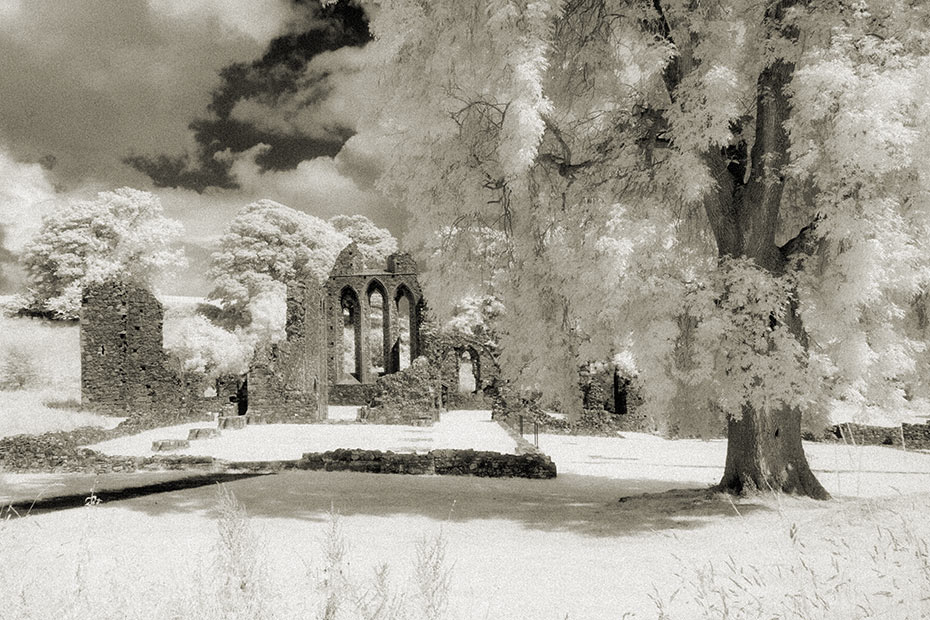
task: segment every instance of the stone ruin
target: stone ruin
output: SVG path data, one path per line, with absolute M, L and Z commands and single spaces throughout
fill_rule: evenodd
M 327 365 L 331 404 L 365 405 L 375 396 L 377 377 L 392 374 L 405 369 L 420 355 L 422 347 L 420 335 L 424 303 L 417 275 L 416 265 L 408 254 L 392 254 L 383 270 L 364 270 L 361 254 L 355 244 L 350 244 L 339 254 L 326 285 L 328 327 L 326 347 L 329 353 Z M 377 294 L 381 298 L 380 334 L 371 339 L 372 298 Z M 402 331 L 408 335 L 406 343 L 402 342 Z M 375 357 L 381 360 L 380 367 L 374 364 Z M 373 351 L 372 340 L 379 341 L 375 346 Z
M 368 405 L 391 384 L 378 379 L 401 372 L 416 374 L 410 367 L 423 350 L 420 331 L 424 304 L 414 261 L 406 254 L 391 254 L 384 270 L 363 269 L 360 251 L 353 243 L 341 252 L 327 282 L 322 286 L 314 282 L 291 282 L 287 284 L 286 339 L 257 355 L 249 372 L 241 377 L 222 377 L 209 387 L 195 376 L 187 376 L 172 367 L 162 345 L 163 306 L 149 290 L 128 282 L 110 281 L 88 287 L 84 293 L 81 317 L 81 385 L 83 406 L 88 409 L 111 415 L 139 415 L 166 421 L 249 414 L 250 422 L 312 422 L 326 419 L 328 404 Z M 422 423 L 427 410 L 433 416 L 440 401 L 437 397 L 406 414 L 381 411 L 374 407 L 367 420 L 400 423 L 414 419 Z M 379 294 L 381 315 L 377 338 L 372 338 L 372 298 Z M 375 352 L 371 340 L 379 340 Z
M 111 415 L 127 415 L 130 411 L 156 418 L 185 418 L 208 413 L 209 406 L 202 396 L 203 390 L 199 384 L 191 381 L 170 368 L 168 357 L 162 346 L 163 307 L 149 290 L 128 282 L 110 281 L 88 287 L 83 294 L 80 335 L 81 355 L 81 383 L 82 403 L 84 408 Z

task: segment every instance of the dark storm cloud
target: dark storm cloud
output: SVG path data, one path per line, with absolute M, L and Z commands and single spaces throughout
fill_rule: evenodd
M 208 187 L 237 188 L 239 183 L 230 173 L 232 158 L 223 153 L 243 153 L 262 143 L 266 147 L 256 151 L 255 162 L 262 171 L 293 170 L 303 161 L 319 157 L 334 157 L 354 132 L 350 127 L 334 127 L 324 135 L 314 132 L 282 131 L 233 115 L 237 105 L 246 102 L 271 109 L 301 91 L 301 106 L 312 107 L 328 96 L 327 75 L 315 76 L 315 84 L 306 84 L 307 65 L 322 53 L 349 47 L 362 47 L 370 38 L 366 16 L 361 8 L 344 2 L 316 9 L 312 27 L 302 32 L 283 35 L 272 40 L 261 58 L 249 63 L 237 62 L 222 68 L 220 85 L 214 89 L 205 116 L 196 119 L 188 125 L 198 146 L 195 156 L 164 154 L 155 156 L 135 155 L 125 158 L 127 163 L 148 175 L 156 185 L 163 187 L 181 187 L 201 191 Z
M 1 0 L 0 13 L 0 148 L 21 163 L 43 162 L 54 183 L 71 189 L 92 181 L 105 186 L 143 181 L 146 177 L 122 162 L 130 154 L 176 154 L 195 149 L 187 124 L 202 114 L 211 101 L 210 93 L 220 82 L 219 71 L 232 62 L 257 58 L 272 39 L 286 32 L 304 32 L 312 22 L 315 11 L 289 0 L 19 0 Z

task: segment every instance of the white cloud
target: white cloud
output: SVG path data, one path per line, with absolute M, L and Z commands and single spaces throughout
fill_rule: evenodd
M 0 139 L 17 159 L 32 162 L 51 155 L 57 162 L 50 175 L 56 182 L 75 188 L 94 179 L 113 185 L 140 185 L 146 178 L 122 162 L 128 155 L 193 152 L 195 147 L 188 125 L 194 119 L 202 116 L 211 100 L 211 91 L 220 84 L 219 70 L 233 62 L 249 62 L 261 56 L 272 38 L 294 28 L 302 28 L 315 12 L 288 0 L 150 0 L 121 1 L 103 0 L 31 0 L 8 6 L 0 0 L 0 57 L 3 63 L 0 79 Z
M 351 178 L 340 171 L 336 159 L 329 157 L 320 157 L 303 161 L 294 170 L 282 171 L 262 170 L 255 160 L 269 146 L 261 144 L 242 153 L 233 154 L 226 152 L 223 156 L 232 163 L 231 174 L 241 186 L 242 192 L 248 195 L 272 199 L 292 207 L 323 218 L 327 218 L 337 214 L 364 214 L 376 220 L 384 220 L 383 214 L 388 206 L 384 198 L 372 190 L 363 189 Z
M 307 24 L 306 19 L 307 12 L 294 3 L 286 0 L 148 0 L 149 9 L 163 16 L 176 20 L 196 21 L 201 23 L 216 22 L 222 24 L 222 30 L 231 35 L 245 35 L 264 45 L 276 36 L 286 31 L 290 31 Z
M 5 150 L 0 149 L 0 215 L 0 223 L 5 229 L 5 245 L 7 249 L 16 253 L 20 252 L 25 244 L 39 229 L 42 217 L 54 210 L 60 200 L 41 165 L 16 162 Z

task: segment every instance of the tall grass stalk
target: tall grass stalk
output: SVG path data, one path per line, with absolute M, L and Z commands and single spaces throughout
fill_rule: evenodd
M 930 555 L 928 549 L 926 521 L 916 505 L 901 510 L 885 507 L 868 507 L 869 521 L 874 522 L 873 531 L 856 537 L 857 515 L 844 515 L 843 535 L 819 541 L 815 546 L 805 539 L 803 528 L 795 523 L 786 523 L 777 559 L 767 564 L 755 564 L 749 558 L 728 556 L 724 562 L 707 562 L 699 566 L 684 568 L 676 574 L 681 587 L 670 593 L 655 591 L 651 596 L 657 620 L 753 620 L 762 618 L 784 620 L 860 620 L 873 619 L 904 620 L 930 618 Z

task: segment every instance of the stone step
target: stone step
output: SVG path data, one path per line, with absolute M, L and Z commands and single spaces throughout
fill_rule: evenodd
M 161 451 L 167 451 L 190 447 L 189 441 L 180 439 L 167 439 L 163 440 L 152 441 L 152 451 L 158 452 Z
M 218 420 L 218 429 L 225 430 L 223 429 L 234 430 L 244 429 L 249 421 L 249 416 L 244 415 L 242 416 L 236 415 L 238 416 L 221 416 Z
M 220 436 L 220 432 L 218 428 L 195 428 L 189 430 L 188 440 L 197 440 L 215 438 Z

